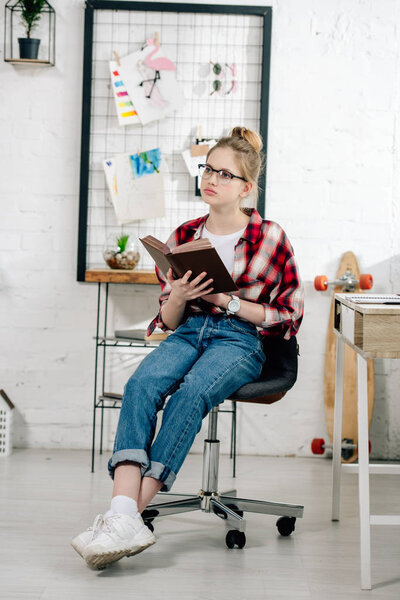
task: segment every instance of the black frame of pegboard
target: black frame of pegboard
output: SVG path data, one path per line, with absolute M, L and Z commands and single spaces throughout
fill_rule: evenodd
M 259 130 L 264 143 L 264 151 L 266 153 L 268 136 L 269 96 L 271 42 L 272 7 L 256 6 L 246 6 L 176 3 L 140 2 L 120 0 L 87 0 L 85 10 L 82 109 L 81 136 L 80 191 L 78 243 L 77 281 L 85 281 L 87 242 L 88 199 L 91 104 L 93 35 L 94 10 L 127 10 L 167 12 L 214 13 L 226 14 L 254 15 L 263 17 L 263 40 L 261 82 L 260 117 Z M 260 191 L 257 209 L 261 215 L 265 214 L 266 166 L 260 177 L 259 183 Z

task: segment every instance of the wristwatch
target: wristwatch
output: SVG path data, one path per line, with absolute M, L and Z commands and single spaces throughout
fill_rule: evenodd
M 231 295 L 231 299 L 229 302 L 227 306 L 226 313 L 228 315 L 232 315 L 236 314 L 239 310 L 241 305 L 240 304 L 240 300 L 237 296 Z

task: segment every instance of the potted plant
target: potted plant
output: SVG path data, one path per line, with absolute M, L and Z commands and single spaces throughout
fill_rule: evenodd
M 122 235 L 118 237 L 110 235 L 103 249 L 103 256 L 105 261 L 110 268 L 115 269 L 133 270 L 139 261 L 140 255 L 134 242 L 133 241 L 129 241 L 130 237 L 129 235 Z
M 18 38 L 21 59 L 37 59 L 40 41 L 40 39 L 31 38 L 31 33 L 37 26 L 41 18 L 41 15 L 46 4 L 46 0 L 20 0 L 19 5 L 21 9 L 21 19 L 26 31 L 26 38 Z

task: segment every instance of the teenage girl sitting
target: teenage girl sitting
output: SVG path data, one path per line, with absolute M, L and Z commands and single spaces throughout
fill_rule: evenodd
M 229 136 L 221 138 L 206 156 L 206 164 L 200 167 L 202 200 L 208 205 L 209 212 L 205 216 L 184 223 L 172 233 L 167 243 L 170 248 L 201 237 L 209 237 L 239 289 L 233 295 L 225 293 L 213 294 L 213 282 L 205 272 L 190 281 L 190 270 L 181 278 L 175 280 L 171 269 L 166 277 L 156 268 L 161 287 L 160 310 L 149 326 L 148 334 L 157 327 L 174 332 L 146 357 L 126 383 L 112 457 L 107 465 L 114 482 L 113 496 L 110 507 L 104 515 L 98 515 L 92 527 L 72 540 L 72 545 L 91 567 L 100 568 L 121 558 L 139 553 L 157 541 L 142 519 L 141 514 L 158 492 L 170 490 L 206 415 L 237 389 L 259 377 L 265 358 L 262 342 L 263 335 L 280 335 L 288 339 L 298 331 L 303 315 L 303 292 L 292 247 L 285 233 L 277 223 L 262 219 L 257 210 L 240 208 L 244 200 L 256 190 L 261 166 L 261 139 L 257 133 L 242 127 L 235 127 Z M 169 396 L 163 414 L 161 428 L 155 438 L 157 414 Z

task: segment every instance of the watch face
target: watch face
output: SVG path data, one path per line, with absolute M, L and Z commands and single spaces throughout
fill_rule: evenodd
M 240 308 L 240 303 L 239 299 L 235 298 L 231 298 L 233 299 L 228 303 L 228 307 L 227 307 L 230 312 L 237 312 Z

